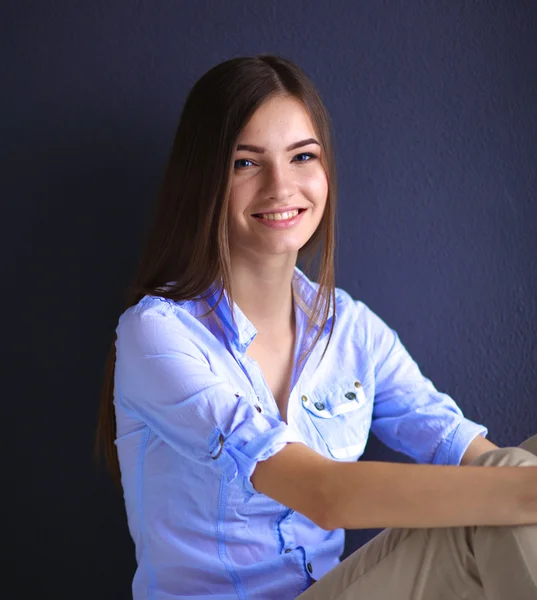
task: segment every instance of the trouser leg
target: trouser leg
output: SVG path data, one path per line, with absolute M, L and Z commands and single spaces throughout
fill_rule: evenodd
M 478 569 L 480 573 L 486 600 L 502 600 L 513 598 L 537 600 L 537 525 L 501 526 L 503 527 L 482 526 L 472 528 L 473 545 Z M 533 436 L 517 448 L 505 448 L 485 453 L 476 459 L 472 464 L 503 466 L 532 464 L 537 466 L 537 436 Z
M 355 552 L 299 596 L 299 600 L 383 600 L 394 598 L 400 600 L 537 600 L 537 525 L 487 527 L 486 526 L 439 528 L 387 528 Z M 537 436 L 533 436 L 518 447 L 503 448 L 486 452 L 474 460 L 471 464 L 486 466 L 537 466 Z

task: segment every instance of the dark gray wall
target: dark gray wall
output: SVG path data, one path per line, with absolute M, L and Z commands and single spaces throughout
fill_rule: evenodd
M 497 445 L 516 445 L 537 430 L 536 323 L 537 272 L 536 147 L 537 121 L 537 3 L 518 0 L 475 2 L 458 0 L 399 2 L 391 0 L 316 2 L 163 1 L 59 2 L 3 2 L 0 9 L 2 35 L 1 136 L 4 264 L 3 363 L 8 376 L 4 399 L 7 446 L 6 489 L 15 491 L 16 511 L 4 514 L 17 576 L 18 598 L 128 598 L 134 560 L 120 496 L 115 493 L 107 477 L 92 465 L 91 450 L 104 357 L 115 327 L 125 287 L 135 267 L 149 209 L 161 177 L 185 95 L 193 83 L 214 64 L 234 56 L 270 51 L 289 57 L 302 66 L 317 85 L 333 118 L 340 183 L 337 284 L 367 303 L 396 330 L 427 376 L 455 398 L 467 416 L 485 423 Z M 365 453 L 367 459 L 404 460 L 372 438 Z M 375 532 L 350 533 L 346 553 L 359 546 Z

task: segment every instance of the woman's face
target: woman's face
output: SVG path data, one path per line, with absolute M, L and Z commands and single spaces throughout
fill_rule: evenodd
M 268 255 L 293 254 L 295 260 L 299 249 L 308 241 L 320 223 L 327 202 L 328 184 L 326 173 L 320 161 L 321 149 L 310 118 L 302 103 L 293 97 L 272 97 L 259 107 L 240 134 L 234 157 L 229 204 L 229 230 L 231 254 L 239 253 L 245 256 L 264 257 Z

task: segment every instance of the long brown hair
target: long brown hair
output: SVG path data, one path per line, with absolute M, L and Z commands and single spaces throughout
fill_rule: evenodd
M 329 116 L 317 91 L 304 72 L 290 60 L 272 54 L 261 54 L 256 56 L 233 58 L 217 65 L 204 74 L 191 89 L 184 105 L 159 193 L 153 209 L 153 225 L 148 234 L 135 277 L 126 292 L 124 310 L 137 303 L 146 295 L 156 295 L 177 301 L 202 297 L 216 280 L 222 283 L 220 298 L 225 290 L 233 307 L 228 238 L 228 201 L 235 146 L 240 132 L 258 107 L 273 95 L 291 95 L 302 102 L 309 114 L 321 145 L 321 160 L 328 178 L 328 195 L 325 210 L 318 228 L 298 253 L 298 261 L 307 261 L 302 270 L 312 279 L 311 268 L 321 246 L 317 280 L 319 287 L 307 329 L 311 330 L 315 322 L 321 323 L 312 344 L 299 360 L 304 360 L 314 347 L 326 325 L 331 303 L 335 312 L 335 277 L 334 273 L 336 174 Z M 103 449 L 107 465 L 116 483 L 121 486 L 120 470 L 115 442 L 116 426 L 114 403 L 114 376 L 116 353 L 115 332 L 105 364 L 104 380 L 101 393 L 95 452 L 97 459 Z M 335 319 L 333 317 L 324 356 L 332 335 Z

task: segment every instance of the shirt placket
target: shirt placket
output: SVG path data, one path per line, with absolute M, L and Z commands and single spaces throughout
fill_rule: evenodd
M 292 552 L 298 552 L 305 571 L 313 580 L 314 576 L 314 563 L 313 559 L 309 554 L 305 547 L 301 545 L 297 545 L 294 523 L 294 518 L 295 512 L 292 508 L 287 511 L 277 524 L 277 531 L 280 542 L 280 552 L 283 554 L 288 554 Z

